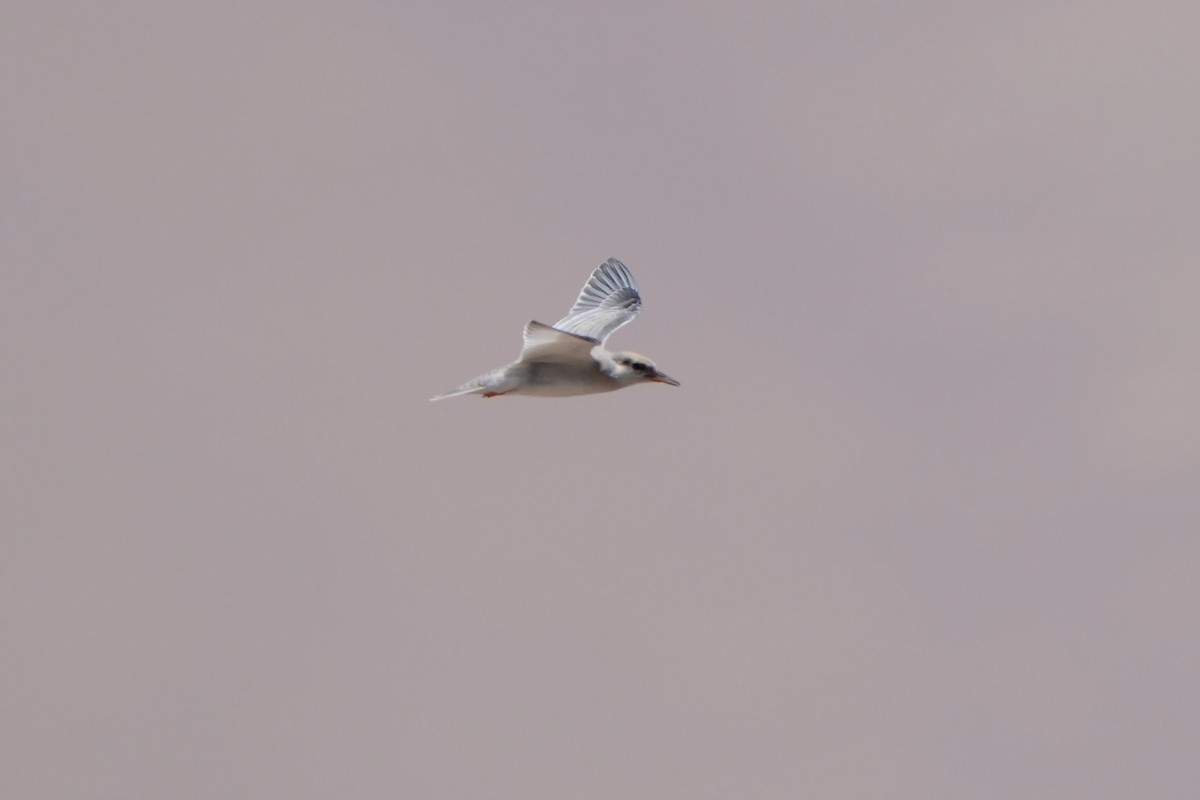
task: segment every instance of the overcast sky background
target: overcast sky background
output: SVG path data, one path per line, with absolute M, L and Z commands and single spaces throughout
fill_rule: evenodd
M 0 795 L 9 798 L 789 799 L 794 798 L 1192 798 L 1200 781 L 1200 101 L 1200 10 L 1194 2 L 453 3 L 351 2 L 61 3 L 11 2 L 0 15 L 0 516 Z M 426 398 L 516 357 L 523 323 L 562 317 L 594 265 L 611 256 L 627 262 L 641 283 L 645 312 L 610 343 L 647 354 L 681 382 L 571 400 Z

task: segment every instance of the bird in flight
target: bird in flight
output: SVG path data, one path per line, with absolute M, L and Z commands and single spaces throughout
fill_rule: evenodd
M 609 336 L 619 328 L 633 320 L 641 310 L 642 301 L 632 274 L 624 264 L 615 259 L 609 259 L 594 270 L 568 314 L 552 326 L 531 320 L 525 327 L 523 348 L 518 359 L 509 365 L 495 369 L 430 400 L 437 400 L 467 394 L 479 394 L 486 398 L 509 394 L 548 397 L 564 397 L 612 391 L 633 385 L 653 382 L 679 386 L 679 382 L 662 373 L 650 359 L 632 352 L 609 352 L 604 345 Z

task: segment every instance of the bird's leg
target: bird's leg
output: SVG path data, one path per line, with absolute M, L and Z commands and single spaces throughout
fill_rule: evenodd
M 512 392 L 514 390 L 510 390 L 503 392 L 486 392 L 481 395 L 484 398 L 491 398 L 504 395 Z

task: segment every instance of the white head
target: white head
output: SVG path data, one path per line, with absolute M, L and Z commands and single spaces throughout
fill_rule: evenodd
M 638 354 L 629 352 L 612 353 L 613 368 L 612 377 L 621 383 L 631 385 L 637 383 L 653 382 L 662 383 L 674 386 L 680 386 L 679 382 L 659 371 L 654 362 L 647 358 Z

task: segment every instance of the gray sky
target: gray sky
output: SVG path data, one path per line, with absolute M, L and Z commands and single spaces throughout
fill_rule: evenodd
M 1186 798 L 1200 782 L 1200 499 L 1200 145 L 1200 14 L 1194 2 L 837 3 L 116 3 L 16 3 L 0 24 L 0 231 L 6 272 L 0 299 L 0 521 L 0 796 L 16 798 L 622 798 L 947 798 Z M 595 264 L 613 255 L 636 272 L 647 307 L 611 344 L 648 354 L 681 383 L 569 400 L 426 398 L 516 356 L 527 319 L 558 320 Z

